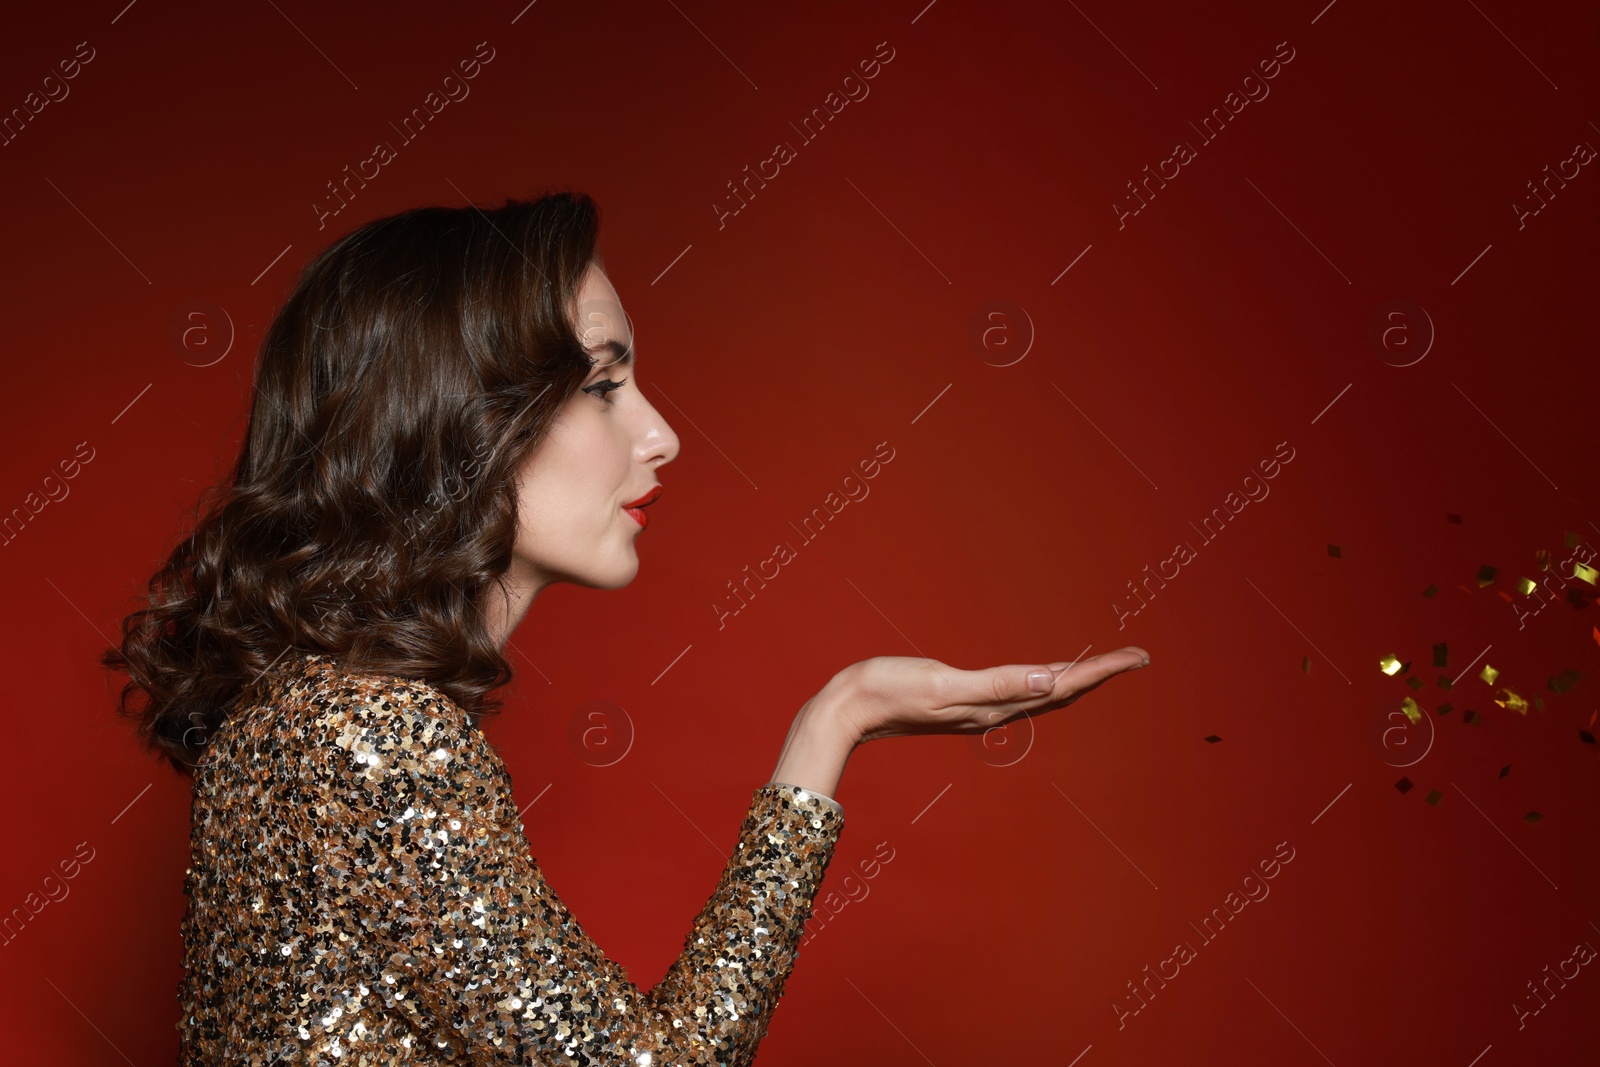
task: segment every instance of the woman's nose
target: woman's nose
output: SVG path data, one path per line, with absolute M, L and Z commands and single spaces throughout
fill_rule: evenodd
M 650 421 L 642 442 L 643 455 L 645 460 L 658 466 L 672 461 L 677 455 L 680 449 L 680 442 L 675 432 L 662 416 L 652 406 Z

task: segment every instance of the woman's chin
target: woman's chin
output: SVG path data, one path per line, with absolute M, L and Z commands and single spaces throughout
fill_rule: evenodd
M 598 589 L 620 589 L 630 584 L 638 574 L 640 561 L 630 548 L 628 560 L 613 570 L 603 575 L 596 574 L 593 581 L 584 583 Z

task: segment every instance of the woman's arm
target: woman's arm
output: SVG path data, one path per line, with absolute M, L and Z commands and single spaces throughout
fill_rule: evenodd
M 597 947 L 546 883 L 529 851 L 502 763 L 482 735 L 451 702 L 430 687 L 397 684 L 378 696 L 327 709 L 322 739 L 307 776 L 316 793 L 307 830 L 327 849 L 321 869 L 335 900 L 347 901 L 373 939 L 367 946 L 333 946 L 333 951 L 366 951 L 374 961 L 370 994 L 415 1022 L 426 1038 L 483 1062 L 514 1064 L 568 1061 L 635 1064 L 746 1064 L 755 1055 L 794 963 L 805 922 L 842 828 L 842 813 L 797 784 L 768 784 L 757 789 L 728 865 L 685 940 L 684 950 L 655 989 L 644 993 Z M 640 870 L 637 890 L 649 892 L 652 872 Z

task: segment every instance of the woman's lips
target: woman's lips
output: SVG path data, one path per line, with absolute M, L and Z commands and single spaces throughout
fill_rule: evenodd
M 644 495 L 634 501 L 623 505 L 623 509 L 643 528 L 648 526 L 648 517 L 644 509 L 658 498 L 662 491 L 662 486 L 656 485 Z

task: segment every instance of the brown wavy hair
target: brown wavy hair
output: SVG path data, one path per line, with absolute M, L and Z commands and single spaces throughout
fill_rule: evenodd
M 128 674 L 116 710 L 137 722 L 142 742 L 188 774 L 215 731 L 265 670 L 296 652 L 321 652 L 358 671 L 428 681 L 475 718 L 500 707 L 488 694 L 510 681 L 513 673 L 487 628 L 482 607 L 510 566 L 517 529 L 515 472 L 595 366 L 574 327 L 576 295 L 590 262 L 598 263 L 599 208 L 582 193 L 559 192 L 491 207 L 422 207 L 371 221 L 335 241 L 311 260 L 262 339 L 243 444 L 231 475 L 202 494 L 191 528 L 150 580 L 140 608 L 123 619 L 121 643 L 102 652 L 101 666 Z

